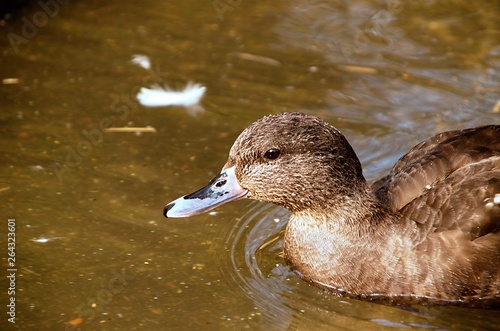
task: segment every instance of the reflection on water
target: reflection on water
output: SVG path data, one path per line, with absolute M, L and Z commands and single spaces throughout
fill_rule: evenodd
M 411 311 L 328 295 L 295 277 L 281 256 L 283 231 L 288 213 L 276 207 L 242 201 L 219 208 L 216 213 L 179 220 L 165 220 L 162 215 L 163 204 L 202 186 L 219 171 L 236 136 L 250 123 L 267 114 L 285 111 L 303 111 L 324 118 L 344 133 L 360 157 L 368 181 L 383 176 L 401 154 L 438 131 L 499 122 L 500 104 L 500 9 L 498 1 L 432 0 L 412 1 L 373 0 L 256 2 L 252 1 L 88 1 L 62 2 L 53 16 L 46 13 L 37 1 L 17 2 L 28 5 L 0 16 L 2 30 L 0 66 L 0 193 L 6 218 L 16 218 L 18 243 L 17 324 L 18 329 L 57 330 L 70 325 L 79 330 L 251 329 L 401 329 L 499 329 L 498 313 L 448 307 L 426 308 Z M 192 117 L 184 107 L 143 108 L 135 98 L 139 89 L 160 82 L 178 90 L 190 81 L 202 84 L 207 88 L 201 104 L 205 110 Z M 137 134 L 103 130 L 107 127 L 152 127 L 156 132 Z M 130 63 L 136 53 L 151 57 L 151 73 Z M 7 36 L 11 32 L 27 40 L 13 46 Z M 0 289 L 2 305 L 8 299 L 4 289 Z M 38 28 L 28 31 L 35 18 Z

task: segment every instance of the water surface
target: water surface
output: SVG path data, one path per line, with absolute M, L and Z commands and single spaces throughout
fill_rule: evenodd
M 167 220 L 161 215 L 164 204 L 205 184 L 223 165 L 232 142 L 247 125 L 264 115 L 286 111 L 303 111 L 326 119 L 345 134 L 362 160 L 368 181 L 384 176 L 392 164 L 413 145 L 439 131 L 499 122 L 500 78 L 500 6 L 498 1 L 313 1 L 279 1 L 271 3 L 250 1 L 142 1 L 88 1 L 70 1 L 48 11 L 34 1 L 23 7 L 6 10 L 2 20 L 0 105 L 0 192 L 4 208 L 1 234 L 6 232 L 8 218 L 16 218 L 17 259 L 16 324 L 7 323 L 9 328 L 47 330 L 170 330 L 193 329 L 214 330 L 263 329 L 267 330 L 376 329 L 488 330 L 500 328 L 498 312 L 449 307 L 403 309 L 331 296 L 299 280 L 288 268 L 281 255 L 287 212 L 270 205 L 242 200 L 220 208 L 216 212 L 187 219 Z M 208 87 L 199 113 L 193 114 L 181 107 L 144 108 L 134 99 L 139 88 L 156 82 L 182 89 L 190 80 Z M 105 133 L 105 127 L 154 127 L 157 133 Z M 149 72 L 129 62 L 134 54 L 149 55 L 153 66 Z M 2 303 L 9 299 L 2 288 Z M 26 24 L 36 24 L 33 31 Z

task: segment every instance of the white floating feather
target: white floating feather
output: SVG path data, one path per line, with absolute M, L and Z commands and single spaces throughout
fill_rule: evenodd
M 153 86 L 150 88 L 141 88 L 139 93 L 137 94 L 137 98 L 140 104 L 147 107 L 176 106 L 181 106 L 190 107 L 198 104 L 205 92 L 206 87 L 196 84 L 189 83 L 182 91 L 174 91 L 167 87 L 163 87 L 158 85 Z
M 145 55 L 135 54 L 137 55 L 134 55 L 131 61 L 134 64 L 138 65 L 147 70 L 150 70 L 151 66 L 151 63 L 149 57 Z

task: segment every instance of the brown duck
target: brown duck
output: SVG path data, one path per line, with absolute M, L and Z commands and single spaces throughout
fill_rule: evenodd
M 417 145 L 397 162 L 388 175 L 369 186 L 363 176 L 361 164 L 351 146 L 338 130 L 319 118 L 300 113 L 283 113 L 262 118 L 243 131 L 230 150 L 229 157 L 221 172 L 206 187 L 172 202 L 164 208 L 165 217 L 185 217 L 201 213 L 227 202 L 247 197 L 280 205 L 292 211 L 285 233 L 285 255 L 298 275 L 307 281 L 338 294 L 362 298 L 409 302 L 427 301 L 475 306 L 498 306 L 500 302 L 500 124 L 441 133 Z

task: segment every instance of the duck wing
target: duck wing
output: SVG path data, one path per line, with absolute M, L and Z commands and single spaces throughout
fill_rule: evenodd
M 386 200 L 389 187 L 395 183 L 394 176 L 398 173 L 406 166 L 419 161 L 426 154 L 434 148 L 440 143 L 445 140 L 460 133 L 462 130 L 457 130 L 453 131 L 449 131 L 440 133 L 427 140 L 420 143 L 415 146 L 406 154 L 398 160 L 391 170 L 389 174 L 373 183 L 372 188 L 380 197 Z M 381 187 L 383 190 L 378 191 Z
M 442 133 L 418 145 L 398 161 L 388 176 L 374 184 L 375 193 L 379 200 L 396 214 L 403 229 L 411 238 L 416 254 L 413 260 L 409 259 L 404 263 L 418 265 L 420 269 L 428 270 L 434 280 L 436 292 L 465 300 L 492 298 L 495 305 L 499 305 L 500 290 L 500 126 L 486 126 L 477 128 Z M 428 275 L 424 274 L 421 282 L 425 284 Z
M 490 125 L 476 128 L 441 133 L 417 145 L 398 161 L 388 175 L 374 184 L 375 194 L 389 209 L 400 214 L 400 221 L 418 222 L 422 241 L 428 233 L 458 229 L 470 236 L 469 241 L 490 233 L 499 233 L 495 245 L 500 245 L 500 125 Z M 415 237 L 416 242 L 421 241 Z
M 481 174 L 480 177 L 498 178 L 499 167 L 496 158 L 500 157 L 500 125 L 490 125 L 481 127 L 441 133 L 417 145 L 413 148 L 395 164 L 388 176 L 381 179 L 373 184 L 372 188 L 378 198 L 387 207 L 394 212 L 398 211 L 415 199 L 422 199 L 429 194 L 429 190 L 438 186 L 445 185 L 455 193 L 458 188 L 467 190 L 467 187 L 461 186 L 451 180 L 457 181 L 457 177 L 449 176 L 455 173 L 465 175 L 471 180 L 485 170 L 488 174 Z M 491 163 L 491 169 L 486 165 Z M 497 189 L 495 193 L 500 193 Z
M 399 209 L 400 220 L 410 222 L 416 222 L 419 227 L 420 238 L 415 238 L 415 243 L 422 241 L 429 233 L 459 230 L 463 234 L 467 234 L 463 238 L 470 241 L 489 234 L 495 234 L 496 239 L 490 238 L 495 241 L 496 250 L 500 249 L 500 155 L 490 157 L 461 167 L 450 174 L 444 179 L 429 184 L 420 195 Z

